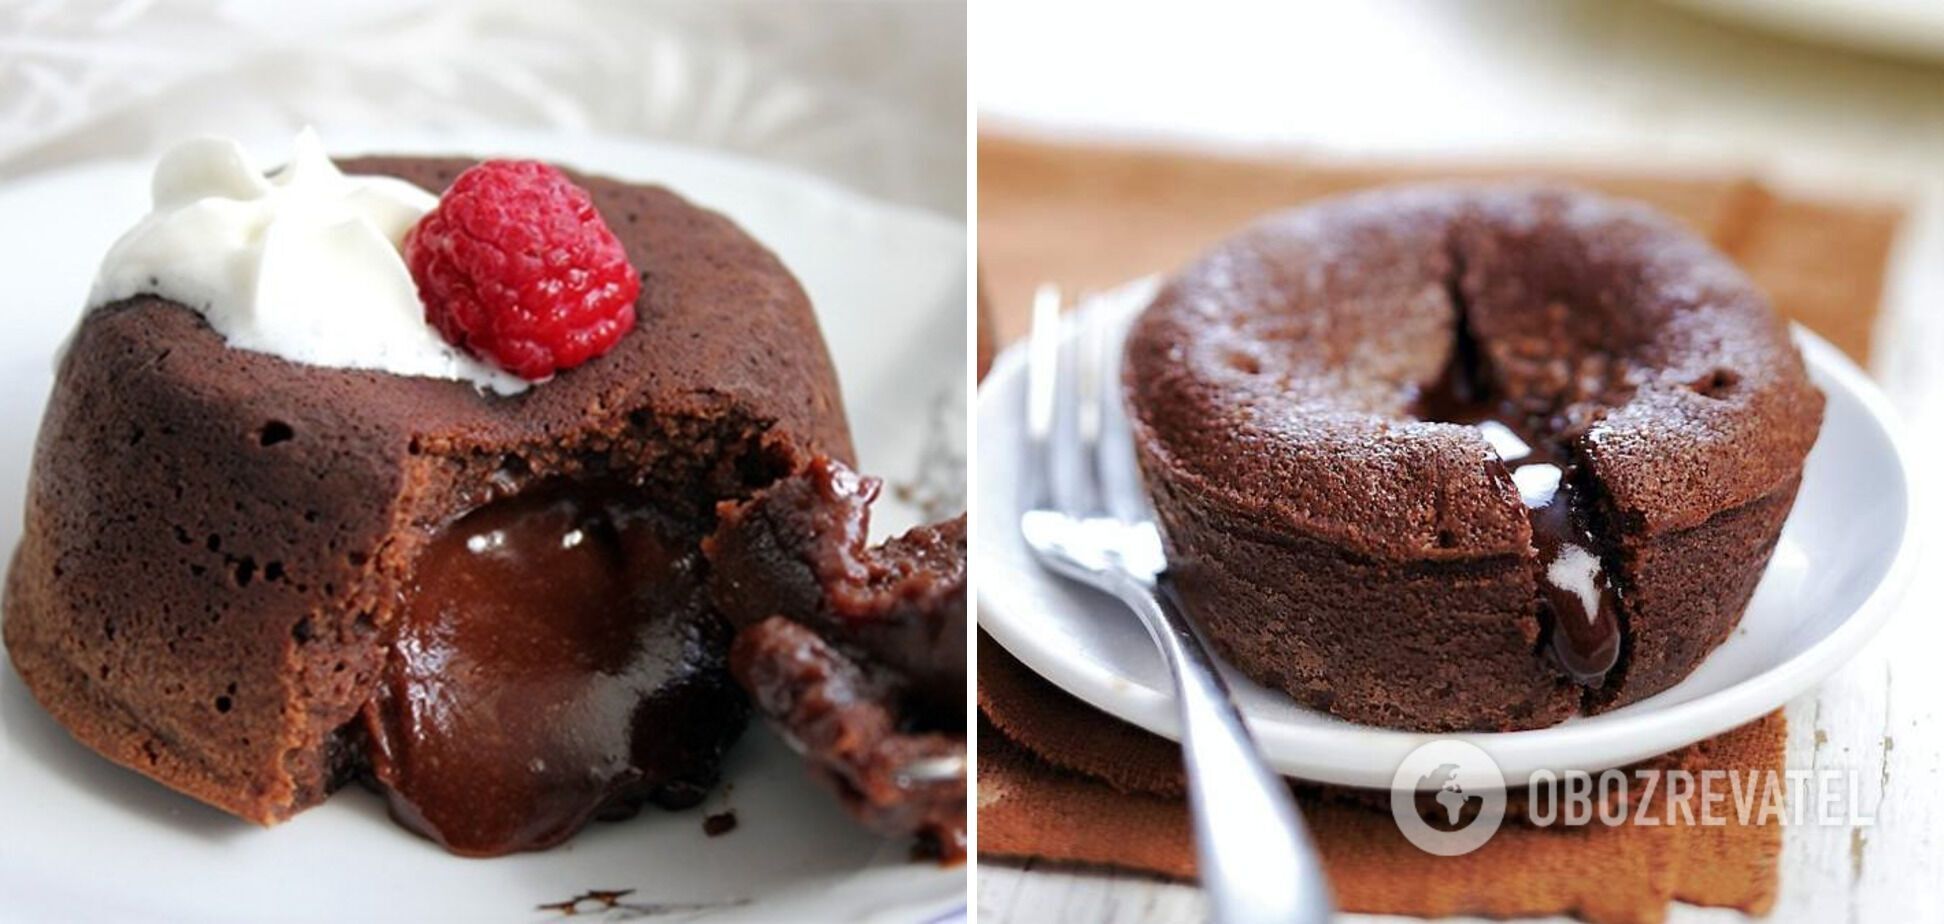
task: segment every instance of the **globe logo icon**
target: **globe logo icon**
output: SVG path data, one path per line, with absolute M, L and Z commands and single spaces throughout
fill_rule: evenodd
M 1479 800 L 1478 796 L 1466 794 L 1458 778 L 1460 769 L 1454 764 L 1447 763 L 1440 765 L 1437 769 L 1419 780 L 1417 791 L 1436 791 L 1435 802 L 1445 809 L 1448 825 L 1452 830 L 1460 827 L 1464 808 L 1470 803 Z
M 1400 764 L 1393 777 L 1390 798 L 1393 817 L 1407 840 L 1422 850 L 1440 856 L 1458 856 L 1475 850 L 1489 840 L 1502 822 L 1507 803 L 1502 773 L 1489 755 L 1475 745 L 1454 739 L 1435 739 L 1414 749 Z M 1428 795 L 1430 807 L 1421 807 L 1420 794 Z

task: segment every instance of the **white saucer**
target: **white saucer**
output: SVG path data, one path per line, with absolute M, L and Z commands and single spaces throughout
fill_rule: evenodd
M 1915 564 L 1910 480 L 1890 406 L 1864 374 L 1836 349 L 1807 331 L 1796 330 L 1813 378 L 1829 397 L 1821 436 L 1807 463 L 1800 493 L 1769 567 L 1738 630 L 1685 681 L 1668 691 L 1616 711 L 1532 731 L 1456 735 L 1486 750 L 1508 780 L 1522 780 L 1535 771 L 1597 771 L 1673 750 L 1760 717 L 1821 680 L 1860 648 L 1884 623 Z M 1113 601 L 1048 574 L 1033 562 L 1016 529 L 1025 375 L 1023 350 L 1016 347 L 999 356 L 979 393 L 976 503 L 972 547 L 978 566 L 979 625 L 1024 664 L 1087 703 L 1147 730 L 1178 740 L 1172 696 L 1161 660 L 1141 625 Z M 1356 725 L 1304 707 L 1225 668 L 1227 678 L 1268 762 L 1285 775 L 1337 785 L 1387 787 L 1405 754 L 1437 736 Z M 1113 324 L 1117 331 L 1144 306 L 1153 286 L 1136 282 L 1082 306 L 1083 324 Z
M 456 858 L 386 820 L 380 799 L 349 790 L 278 828 L 260 830 L 111 764 L 75 742 L 36 705 L 9 665 L 0 662 L 0 920 L 231 921 L 539 921 L 559 917 L 537 908 L 595 890 L 633 890 L 612 910 L 583 902 L 583 919 L 927 922 L 964 916 L 967 870 L 911 861 L 908 844 L 878 839 L 850 822 L 771 732 L 756 724 L 730 756 L 723 786 L 698 811 L 648 811 L 630 821 L 598 825 L 556 850 L 489 860 Z M 498 132 L 481 137 L 327 137 L 333 150 L 535 156 L 613 176 L 662 183 L 732 217 L 779 254 L 808 289 L 840 372 L 858 448 L 866 468 L 903 484 L 933 473 L 930 489 L 963 490 L 936 482 L 938 439 L 963 430 L 965 231 L 957 223 L 871 201 L 801 174 L 717 154 L 614 139 Z M 9 261 L 0 340 L 0 563 L 10 557 L 21 527 L 21 506 L 31 446 L 50 383 L 54 349 L 74 323 L 99 259 L 112 239 L 146 211 L 149 164 L 110 163 L 32 177 L 0 189 L 0 252 Z M 899 531 L 920 515 L 887 491 L 873 532 Z M 740 826 L 717 838 L 702 833 L 703 817 L 733 808 Z M 265 139 L 259 162 L 277 163 L 289 139 Z

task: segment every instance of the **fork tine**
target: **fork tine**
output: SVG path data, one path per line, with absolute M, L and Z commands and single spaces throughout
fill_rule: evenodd
M 1102 420 L 1101 413 L 1102 369 L 1106 360 L 1104 345 L 1099 336 L 1102 326 L 1097 315 L 1087 317 L 1074 316 L 1073 323 L 1076 328 L 1074 337 L 1077 360 L 1074 367 L 1077 390 L 1077 427 L 1081 445 L 1091 458 L 1095 457 L 1100 443 Z
M 1084 480 L 1074 509 L 1088 516 L 1104 514 L 1107 509 L 1101 468 L 1102 408 L 1102 384 L 1101 370 L 1106 358 L 1103 343 L 1097 335 L 1101 326 L 1098 311 L 1085 315 L 1075 313 L 1069 317 L 1074 330 L 1071 337 L 1073 361 L 1069 366 L 1073 383 L 1075 445 L 1080 459 L 1072 466 Z
M 1106 508 L 1115 518 L 1129 522 L 1143 521 L 1149 517 L 1132 453 L 1132 439 L 1121 390 L 1121 366 L 1119 348 L 1125 326 L 1112 319 L 1103 319 L 1091 326 L 1090 333 L 1101 361 L 1096 378 L 1100 435 L 1096 451 L 1096 468 Z
M 1061 293 L 1056 285 L 1048 283 L 1039 286 L 1034 295 L 1028 349 L 1027 430 L 1027 456 L 1022 477 L 1022 510 L 1046 506 L 1052 499 L 1051 475 L 1054 463 L 1050 447 L 1055 422 L 1060 361 Z
M 1095 467 L 1098 421 L 1092 396 L 1097 386 L 1093 378 L 1083 317 L 1075 312 L 1062 315 L 1061 361 L 1057 384 L 1053 434 L 1051 440 L 1052 469 L 1050 473 L 1055 507 L 1068 515 L 1081 518 L 1104 514 Z

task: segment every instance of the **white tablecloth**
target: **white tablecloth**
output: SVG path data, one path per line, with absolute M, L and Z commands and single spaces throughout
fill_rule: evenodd
M 433 3 L 422 0 L 181 0 L 33 0 L 0 3 L 0 180 L 92 158 L 150 156 L 183 135 L 216 132 L 278 148 L 304 123 L 316 124 L 328 144 L 336 128 L 365 137 L 390 125 L 450 131 L 460 144 L 470 126 L 522 127 L 652 138 L 732 151 L 818 173 L 875 197 L 959 217 L 964 215 L 965 18 L 963 4 L 939 0 L 910 3 L 669 2 L 514 0 Z

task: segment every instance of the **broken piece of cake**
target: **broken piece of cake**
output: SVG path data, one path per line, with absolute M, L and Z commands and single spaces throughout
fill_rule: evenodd
M 964 517 L 917 528 L 877 546 L 867 546 L 870 504 L 880 490 L 878 480 L 858 476 L 834 457 L 815 456 L 746 500 L 719 504 L 717 529 L 703 545 L 719 610 L 738 629 L 730 651 L 730 671 L 763 713 L 862 824 L 886 835 L 914 834 L 945 861 L 961 858 L 965 850 L 966 741 L 966 546 Z

